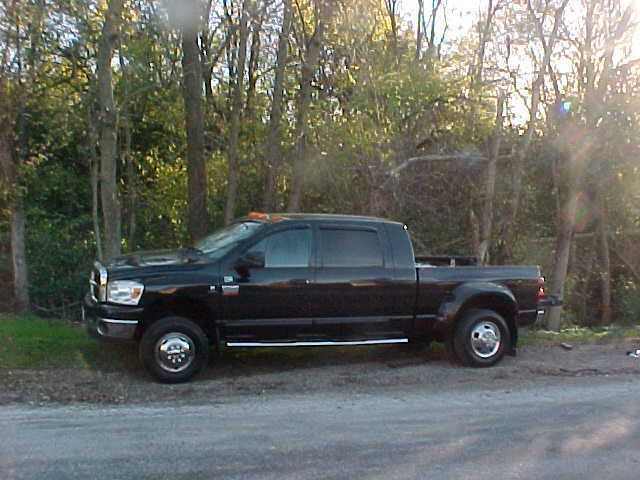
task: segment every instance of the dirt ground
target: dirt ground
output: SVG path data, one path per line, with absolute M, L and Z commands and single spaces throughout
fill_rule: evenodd
M 111 371 L 86 368 L 0 370 L 0 404 L 26 403 L 35 405 L 59 402 L 106 403 L 211 403 L 228 401 L 236 396 L 335 392 L 359 394 L 387 390 L 407 391 L 440 389 L 445 390 L 484 388 L 489 384 L 498 389 L 514 389 L 538 383 L 542 385 L 586 376 L 590 382 L 604 382 L 611 378 L 640 376 L 640 360 L 627 356 L 626 351 L 640 347 L 630 339 L 602 344 L 575 345 L 570 351 L 556 345 L 520 347 L 517 357 L 506 357 L 499 365 L 485 369 L 464 368 L 449 362 L 439 347 L 400 346 L 294 349 L 225 350 L 220 358 L 213 351 L 208 368 L 188 384 L 172 385 L 157 384 L 147 377 L 139 364 L 133 360 L 131 367 L 123 371 Z

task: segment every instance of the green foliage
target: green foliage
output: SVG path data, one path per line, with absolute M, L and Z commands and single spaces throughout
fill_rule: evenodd
M 523 134 L 530 85 L 531 55 L 542 57 L 525 4 L 509 1 L 497 12 L 484 62 L 485 77 L 478 86 L 471 82 L 479 51 L 477 25 L 439 50 L 417 51 L 415 32 L 399 17 L 395 36 L 385 2 L 375 0 L 335 2 L 321 44 L 320 65 L 314 76 L 305 139 L 311 151 L 302 206 L 305 211 L 368 214 L 391 217 L 409 224 L 418 252 L 472 254 L 473 228 L 482 212 L 484 183 L 498 92 L 507 91 L 505 129 L 499 154 L 491 258 L 502 259 L 504 220 L 510 208 L 513 174 Z M 90 166 L 98 157 L 100 114 L 97 107 L 96 52 L 105 12 L 105 2 L 66 0 L 59 2 L 21 2 L 19 15 L 9 15 L 10 3 L 0 5 L 0 46 L 15 54 L 17 41 L 24 58 L 1 65 L 13 109 L 16 153 L 23 164 L 20 182 L 14 186 L 0 179 L 3 198 L 23 192 L 27 222 L 27 249 L 32 297 L 35 305 L 49 309 L 79 302 L 86 289 L 86 274 L 97 250 L 93 223 Z M 123 212 L 123 251 L 172 247 L 187 243 L 187 167 L 180 36 L 163 5 L 144 0 L 126 3 L 120 45 L 112 62 L 120 151 L 125 152 L 125 132 L 130 134 L 131 179 L 123 157 L 118 165 L 118 183 Z M 514 262 L 540 264 L 546 274 L 551 270 L 560 204 L 572 173 L 566 169 L 567 158 L 585 142 L 562 136 L 559 125 L 570 120 L 584 127 L 588 110 L 582 87 L 561 84 L 563 99 L 556 98 L 546 77 L 539 119 L 526 161 L 513 245 L 509 245 Z M 613 252 L 634 241 L 640 228 L 638 145 L 640 105 L 636 85 L 639 74 L 632 65 L 622 70 L 598 106 L 597 144 L 581 196 L 581 235 L 594 234 L 596 187 L 603 185 Z M 238 10 L 214 1 L 201 40 L 204 73 L 203 103 L 208 189 L 208 229 L 221 227 L 227 188 L 227 143 L 237 41 Z M 243 111 L 239 148 L 239 194 L 236 214 L 261 208 L 265 179 L 265 162 L 281 2 L 258 2 L 261 34 L 254 66 L 256 79 L 250 107 Z M 301 67 L 319 9 L 316 0 L 302 0 L 295 5 L 288 63 L 285 73 L 281 137 L 282 157 L 277 167 L 275 210 L 286 210 L 296 146 L 296 119 Z M 565 323 L 595 323 L 600 290 L 593 247 L 577 242 L 566 286 Z M 615 320 L 630 323 L 639 318 L 638 285 L 618 258 L 612 255 Z M 10 273 L 7 202 L 0 203 L 0 287 L 7 291 Z M 418 161 L 393 174 L 394 169 L 410 158 L 441 154 L 453 157 L 445 161 Z M 577 36 L 556 46 L 557 57 L 581 43 Z M 550 110 L 558 99 L 572 102 L 564 116 Z M 551 20 L 552 4 L 537 17 Z M 574 62 L 564 55 L 562 71 Z M 506 72 L 522 59 L 521 69 Z M 507 49 L 512 49 L 510 63 L 505 65 Z
M 77 302 L 86 290 L 87 274 L 95 254 L 95 245 L 92 230 L 92 222 L 89 213 L 90 195 L 88 186 L 84 178 L 69 168 L 57 163 L 46 163 L 25 170 L 24 178 L 28 194 L 25 200 L 27 220 L 27 250 L 29 261 L 32 298 L 36 306 L 50 309 Z
M 625 325 L 640 325 L 640 288 L 634 281 L 622 277 L 619 281 L 615 288 L 614 295 L 616 308 L 614 314 L 615 314 L 616 322 Z

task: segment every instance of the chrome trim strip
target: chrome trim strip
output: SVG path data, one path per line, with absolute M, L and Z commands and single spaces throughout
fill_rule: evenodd
M 408 343 L 408 338 L 398 338 L 396 339 L 364 340 L 362 341 L 304 341 L 282 342 L 227 342 L 225 346 L 232 347 L 279 347 L 302 346 L 337 346 L 360 345 L 385 344 Z
M 99 318 L 100 321 L 111 324 L 128 324 L 132 325 L 137 324 L 140 322 L 137 320 L 123 320 L 115 319 L 103 318 Z

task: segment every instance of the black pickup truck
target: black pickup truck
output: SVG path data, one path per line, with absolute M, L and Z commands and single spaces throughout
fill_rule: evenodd
M 319 214 L 265 214 L 253 212 L 190 247 L 173 251 L 143 252 L 124 255 L 105 267 L 97 262 L 90 276 L 90 290 L 83 303 L 83 315 L 90 335 L 106 341 L 139 341 L 139 355 L 147 371 L 156 379 L 167 382 L 186 381 L 206 365 L 211 345 L 233 347 L 260 347 L 381 344 L 442 340 L 453 358 L 469 366 L 491 366 L 507 354 L 515 354 L 519 326 L 533 324 L 553 299 L 545 296 L 538 266 L 476 266 L 473 257 L 415 257 L 406 225 L 378 218 Z

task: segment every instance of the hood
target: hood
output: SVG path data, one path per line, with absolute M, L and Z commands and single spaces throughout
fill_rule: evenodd
M 182 248 L 174 250 L 158 250 L 134 252 L 117 257 L 106 267 L 110 270 L 122 270 L 133 267 L 150 267 L 180 265 L 194 262 L 202 258 L 203 254 L 196 249 L 188 248 Z

